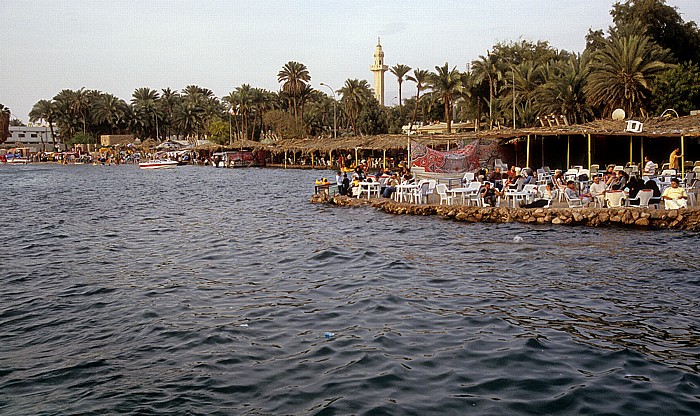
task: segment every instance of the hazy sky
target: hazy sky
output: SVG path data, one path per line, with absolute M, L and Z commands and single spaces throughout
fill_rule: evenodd
M 347 78 L 373 79 L 370 70 L 377 37 L 381 37 L 387 66 L 402 63 L 412 67 L 431 70 L 446 62 L 465 71 L 467 63 L 486 53 L 496 42 L 515 40 L 547 40 L 555 48 L 578 52 L 583 50 L 588 29 L 606 29 L 612 23 L 609 12 L 615 0 L 431 1 L 300 1 L 160 1 L 150 0 L 122 1 L 0 0 L 0 102 L 11 109 L 14 116 L 26 121 L 32 106 L 40 99 L 50 99 L 62 89 L 95 89 L 114 94 L 128 102 L 134 89 L 145 86 L 159 90 L 166 87 L 179 90 L 190 84 L 208 88 L 221 98 L 243 83 L 278 91 L 277 73 L 287 61 L 306 63 L 316 89 L 321 81 L 338 90 Z M 667 4 L 678 7 L 684 19 L 700 22 L 700 0 L 668 0 Z M 396 105 L 396 78 L 387 72 L 385 102 Z M 405 82 L 402 95 L 404 99 L 416 93 L 411 82 Z

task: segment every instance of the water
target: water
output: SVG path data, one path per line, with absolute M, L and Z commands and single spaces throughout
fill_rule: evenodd
M 460 223 L 431 217 L 394 216 L 369 208 L 341 208 L 308 204 L 312 180 L 330 172 L 182 167 L 166 171 L 139 171 L 135 166 L 28 166 L 0 166 L 0 179 L 4 192 L 0 215 L 4 223 L 0 251 L 2 274 L 0 297 L 0 414 L 317 414 L 425 415 L 430 414 L 570 414 L 697 415 L 700 411 L 699 234 L 683 232 Z

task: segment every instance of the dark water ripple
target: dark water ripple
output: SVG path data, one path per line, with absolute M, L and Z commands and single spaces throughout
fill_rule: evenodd
M 700 413 L 699 237 L 697 233 L 456 223 L 435 218 L 390 216 L 368 208 L 348 209 L 307 204 L 314 172 L 248 169 L 224 170 L 185 167 L 170 171 L 140 172 L 135 167 L 31 166 L 0 166 L 5 195 L 0 211 L 4 224 L 0 250 L 2 289 L 0 293 L 0 414 L 382 414 L 405 415 L 446 414 L 569 414 L 696 415 Z

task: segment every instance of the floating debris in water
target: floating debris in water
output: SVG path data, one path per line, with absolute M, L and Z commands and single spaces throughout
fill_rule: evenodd
M 335 334 L 331 332 L 326 332 L 325 331 L 324 336 L 326 339 L 330 339 L 334 337 Z
M 515 236 L 513 239 L 513 241 L 518 243 L 523 241 L 523 238 L 520 236 Z

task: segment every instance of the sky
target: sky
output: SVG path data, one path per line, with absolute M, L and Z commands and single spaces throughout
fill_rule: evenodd
M 325 1 L 161 0 L 0 0 L 0 103 L 11 109 L 13 116 L 27 122 L 31 107 L 40 99 L 50 99 L 63 89 L 95 89 L 113 94 L 129 102 L 134 89 L 141 87 L 182 89 L 190 83 L 210 89 L 220 98 L 243 84 L 278 91 L 277 73 L 288 61 L 299 61 L 308 67 L 313 87 L 331 93 L 320 82 L 339 90 L 348 78 L 366 79 L 372 86 L 373 76 L 369 69 L 379 36 L 384 51 L 386 65 L 402 64 L 431 71 L 445 63 L 464 71 L 468 63 L 484 55 L 497 42 L 547 40 L 554 48 L 577 52 L 583 51 L 588 30 L 606 29 L 613 23 L 609 13 L 616 0 L 559 0 L 365 1 Z M 667 4 L 678 8 L 684 20 L 700 22 L 700 0 L 668 0 Z M 395 106 L 398 87 L 395 77 L 387 72 L 385 104 Z M 401 93 L 404 99 L 416 94 L 412 83 L 404 82 Z

